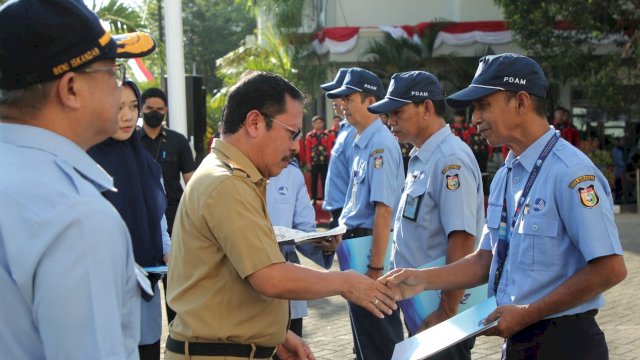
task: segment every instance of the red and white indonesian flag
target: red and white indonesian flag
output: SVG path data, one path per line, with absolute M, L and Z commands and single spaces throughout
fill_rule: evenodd
M 152 81 L 154 78 L 150 71 L 146 67 L 143 62 L 141 58 L 133 58 L 126 61 L 132 71 L 135 78 L 137 82 L 143 82 Z

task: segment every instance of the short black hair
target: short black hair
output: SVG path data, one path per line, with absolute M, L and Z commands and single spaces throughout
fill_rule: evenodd
M 446 103 L 445 99 L 438 100 L 434 100 L 426 99 L 424 101 L 418 102 L 412 102 L 417 106 L 422 106 L 423 102 L 427 100 L 430 100 L 433 104 L 436 115 L 440 117 L 444 117 L 446 112 Z
M 285 112 L 286 100 L 286 94 L 293 99 L 305 103 L 306 98 L 304 94 L 284 78 L 276 74 L 260 71 L 246 71 L 241 76 L 237 83 L 230 89 L 224 109 L 222 117 L 223 125 L 223 134 L 235 134 L 243 125 L 247 115 L 251 110 L 256 110 L 272 118 L 279 114 Z M 271 120 L 267 119 L 267 128 L 272 125 Z
M 165 104 L 165 106 L 168 106 L 168 101 L 166 93 L 161 89 L 159 88 L 149 88 L 142 93 L 141 98 L 141 104 L 145 103 L 147 99 L 152 98 L 160 98 Z

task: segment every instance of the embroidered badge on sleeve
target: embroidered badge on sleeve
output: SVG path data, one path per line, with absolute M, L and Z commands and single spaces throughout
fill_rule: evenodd
M 454 174 L 452 175 L 446 175 L 446 189 L 449 190 L 456 190 L 460 188 L 459 174 Z
M 599 198 L 597 194 L 596 190 L 593 184 L 583 188 L 579 187 L 578 192 L 580 196 L 580 200 L 582 205 L 588 208 L 592 208 L 599 204 Z

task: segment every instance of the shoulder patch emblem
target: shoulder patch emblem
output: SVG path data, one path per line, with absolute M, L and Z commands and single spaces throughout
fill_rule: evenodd
M 374 159 L 374 163 L 373 165 L 374 169 L 379 169 L 383 167 L 383 156 L 381 155 Z
M 456 190 L 460 188 L 459 174 L 455 174 L 453 175 L 446 175 L 446 189 L 449 190 Z
M 370 157 L 373 157 L 378 154 L 384 153 L 384 149 L 377 149 L 375 150 L 370 153 Z
M 444 175 L 447 171 L 452 170 L 460 170 L 461 166 L 458 164 L 451 164 L 446 166 L 441 170 L 441 174 L 443 174 Z
M 569 185 L 569 188 L 573 189 L 578 184 L 582 182 L 591 181 L 595 181 L 595 179 L 596 179 L 594 175 L 582 175 L 584 176 L 580 176 L 571 181 Z
M 580 201 L 582 205 L 588 208 L 592 208 L 598 205 L 599 201 L 599 197 L 598 196 L 595 188 L 593 184 L 583 188 L 579 187 L 578 192 L 580 196 Z

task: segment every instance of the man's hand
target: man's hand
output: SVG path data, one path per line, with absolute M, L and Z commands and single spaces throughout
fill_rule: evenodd
M 485 321 L 485 324 L 492 322 L 498 319 L 499 320 L 497 326 L 490 328 L 479 335 L 492 336 L 499 336 L 505 338 L 509 337 L 525 328 L 526 327 L 540 320 L 540 319 L 534 317 L 529 310 L 529 305 L 504 305 L 496 308 L 492 313 L 488 315 Z
M 315 241 L 314 240 L 314 245 L 317 246 L 321 247 L 323 252 L 335 252 L 341 241 L 341 236 L 328 236 L 330 237 L 321 238 Z
M 447 320 L 453 316 L 453 315 L 448 314 L 443 308 L 439 308 L 426 317 L 422 324 L 418 330 L 419 333 L 438 324 Z
M 382 284 L 352 270 L 342 272 L 343 276 L 347 276 L 346 281 L 348 285 L 345 292 L 341 294 L 344 298 L 351 302 L 363 307 L 379 318 L 383 318 L 385 313 L 388 315 L 392 314 L 393 310 L 397 309 L 396 299 L 393 291 Z
M 383 284 L 392 291 L 393 295 L 396 300 L 406 299 L 414 296 L 425 290 L 424 289 L 424 281 L 422 278 L 422 271 L 417 269 L 395 269 L 378 279 L 379 282 Z
M 287 333 L 284 343 L 277 346 L 276 352 L 278 356 L 281 360 L 314 360 L 316 359 L 309 347 L 305 344 L 303 340 L 294 333 L 289 330 Z
M 163 261 L 167 266 L 169 265 L 170 257 L 170 252 L 166 254 L 163 257 Z

